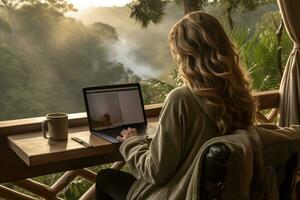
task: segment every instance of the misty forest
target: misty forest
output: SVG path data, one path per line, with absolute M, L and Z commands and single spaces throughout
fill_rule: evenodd
M 123 7 L 92 7 L 85 10 L 80 10 L 65 0 L 0 0 L 0 120 L 7 120 L 43 116 L 47 113 L 59 111 L 68 113 L 85 112 L 82 94 L 82 87 L 89 86 L 138 82 L 142 84 L 143 96 L 145 104 L 160 103 L 173 88 L 182 84 L 177 68 L 173 63 L 168 46 L 168 34 L 173 24 L 190 11 L 199 9 L 214 15 L 220 20 L 229 35 L 239 50 L 244 69 L 252 79 L 252 89 L 258 91 L 275 89 L 279 87 L 283 69 L 292 45 L 282 25 L 282 21 L 275 0 L 212 0 L 190 1 L 199 3 L 187 5 L 188 1 L 174 0 L 167 1 L 159 0 L 136 0 Z M 77 199 L 88 187 L 90 183 L 78 178 L 68 186 L 60 196 L 65 199 Z M 51 185 L 61 174 L 55 174 L 36 178 L 40 182 Z M 98 167 L 91 170 L 99 171 Z

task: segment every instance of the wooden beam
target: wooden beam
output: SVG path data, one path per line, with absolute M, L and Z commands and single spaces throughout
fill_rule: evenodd
M 279 91 L 277 90 L 273 90 L 271 91 L 267 91 L 257 92 L 253 93 L 254 98 L 257 100 L 258 104 L 258 110 L 270 109 L 274 108 L 278 108 L 279 104 Z
M 86 179 L 91 182 L 95 182 L 96 180 L 96 173 L 95 173 L 92 171 L 86 168 L 84 169 L 82 169 L 76 170 L 77 174 L 77 176 L 79 176 Z
M 267 119 L 272 122 L 275 120 L 278 115 L 278 109 L 277 108 L 273 108 L 267 116 Z
M 68 186 L 77 176 L 77 175 L 76 171 L 69 171 L 65 173 L 51 186 L 51 191 L 56 194 L 57 194 L 62 190 Z
M 93 184 L 88 191 L 87 190 L 79 200 L 94 200 L 95 198 L 96 190 L 96 186 L 97 185 Z
M 270 123 L 270 122 L 262 113 L 258 112 L 256 114 L 256 119 L 257 119 L 259 123 Z
M 114 163 L 113 164 L 111 167 L 112 169 L 116 169 L 119 170 L 126 164 L 125 161 L 118 161 Z
M 16 185 L 22 188 L 40 196 L 46 199 L 57 200 L 61 200 L 61 198 L 57 197 L 58 193 L 68 186 L 76 177 L 80 176 L 94 183 L 96 179 L 96 173 L 93 172 L 87 169 L 82 169 L 78 170 L 70 171 L 67 172 L 57 180 L 55 184 L 51 187 L 48 186 L 35 181 L 31 179 L 20 180 L 13 183 Z M 18 199 L 19 196 L 24 199 L 29 200 L 33 200 L 30 197 L 14 191 L 3 186 L 1 187 L 0 188 L 0 196 L 11 199 Z M 92 195 L 91 194 L 87 195 L 85 195 L 85 198 Z M 90 193 L 93 190 L 89 190 Z M 2 195 L 3 192 L 3 196 Z
M 56 198 L 56 193 L 53 192 L 49 186 L 48 188 L 48 186 L 38 182 L 31 179 L 27 179 L 23 180 L 15 181 L 14 184 L 22 188 L 40 196 L 44 198 L 49 199 L 57 200 L 62 199 L 57 197 Z
M 26 200 L 37 200 L 37 199 L 27 195 L 21 193 L 11 189 L 4 186 L 0 185 L 0 198 L 9 199 Z

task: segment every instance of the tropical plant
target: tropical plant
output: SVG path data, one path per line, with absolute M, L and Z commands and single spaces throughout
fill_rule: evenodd
M 250 29 L 236 28 L 230 33 L 231 38 L 232 38 L 239 50 L 241 57 L 243 63 L 249 74 L 252 79 L 253 89 L 258 90 L 266 90 L 277 89 L 279 86 L 281 76 L 278 68 L 277 57 L 277 51 L 278 47 L 276 37 L 277 24 L 279 24 L 281 19 L 278 12 L 272 12 L 264 15 L 261 21 L 259 22 L 254 30 Z M 292 44 L 285 31 L 281 43 L 283 50 L 282 57 L 283 63 L 286 63 L 287 58 L 290 51 L 292 47 Z M 274 21 L 274 23 L 270 23 L 270 21 Z
M 175 88 L 175 86 L 169 83 L 156 79 L 152 79 L 148 80 L 145 80 L 141 81 L 141 85 L 143 94 L 143 98 L 146 105 L 147 104 L 162 103 L 170 91 Z

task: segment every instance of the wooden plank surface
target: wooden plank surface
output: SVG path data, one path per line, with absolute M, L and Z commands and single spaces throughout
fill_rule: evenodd
M 56 142 L 46 139 L 44 139 L 41 132 L 37 132 L 25 134 L 8 136 L 8 144 L 11 149 L 15 151 L 20 158 L 29 166 L 39 165 L 48 163 L 49 161 L 54 162 L 88 156 L 107 153 L 112 151 L 112 144 L 94 135 L 89 132 L 87 127 L 80 127 L 71 129 L 67 141 L 62 141 Z M 88 143 L 94 147 L 88 148 L 72 140 L 71 141 L 71 137 L 77 137 Z
M 0 140 L 0 145 L 1 149 L 0 154 L 0 183 L 10 182 L 43 175 L 79 169 L 103 164 L 110 163 L 117 161 L 123 161 L 122 157 L 118 151 L 119 145 L 115 143 L 113 152 L 111 152 L 104 154 L 78 158 L 69 160 L 65 160 L 56 162 L 51 162 L 49 159 L 49 163 L 41 165 L 33 166 L 29 166 L 22 160 L 20 158 L 15 152 L 8 147 L 6 143 L 3 144 L 3 140 Z
M 69 129 L 69 133 L 68 140 L 64 141 L 56 142 L 43 138 L 43 137 L 41 132 L 35 132 L 23 134 L 13 135 L 7 137 L 8 146 L 29 166 L 34 166 L 46 164 L 50 162 L 66 161 L 71 159 L 82 158 L 97 155 L 105 154 L 113 152 L 113 145 L 109 142 L 92 134 L 88 131 L 88 127 L 78 127 Z M 81 139 L 91 145 L 93 147 L 86 147 L 70 139 L 73 137 L 77 137 Z M 156 127 L 157 120 L 152 120 L 149 125 L 153 127 Z

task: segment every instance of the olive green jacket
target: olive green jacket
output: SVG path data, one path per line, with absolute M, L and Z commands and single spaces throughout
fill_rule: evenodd
M 250 127 L 246 130 L 238 130 L 234 134 L 225 136 L 219 136 L 217 128 L 214 121 L 214 113 L 205 106 L 201 97 L 195 95 L 186 87 L 181 87 L 172 91 L 167 97 L 159 119 L 159 125 L 155 135 L 150 144 L 145 137 L 136 136 L 125 141 L 120 147 L 120 151 L 128 165 L 132 173 L 137 179 L 128 193 L 127 200 L 143 200 L 147 199 L 160 200 L 200 200 L 199 191 L 199 184 L 202 158 L 204 150 L 211 144 L 222 142 L 226 144 L 232 151 L 228 165 L 228 170 L 222 199 L 231 200 L 257 200 L 262 199 L 275 200 L 277 196 L 268 195 L 273 193 L 276 195 L 276 191 L 267 190 L 267 185 L 271 185 L 270 181 L 266 184 L 264 174 L 264 150 L 268 147 L 275 147 L 272 151 L 276 154 L 280 153 L 282 162 L 286 161 L 290 155 L 291 151 L 300 151 L 300 128 L 288 129 L 280 129 L 275 126 L 260 126 Z M 275 148 L 276 144 L 283 142 L 284 149 L 289 149 L 289 151 L 280 152 L 281 146 Z M 277 159 L 273 155 L 273 161 Z
M 120 146 L 120 151 L 125 160 L 128 164 L 132 174 L 138 179 L 131 188 L 127 197 L 128 200 L 141 199 L 155 199 L 159 200 L 170 199 L 178 200 L 191 199 L 186 197 L 188 188 L 193 171 L 196 164 L 195 159 L 202 145 L 211 138 L 218 136 L 218 129 L 213 120 L 213 113 L 205 109 L 200 98 L 196 96 L 186 87 L 179 87 L 171 92 L 166 99 L 159 118 L 159 124 L 155 135 L 150 144 L 145 137 L 134 137 L 127 140 Z

